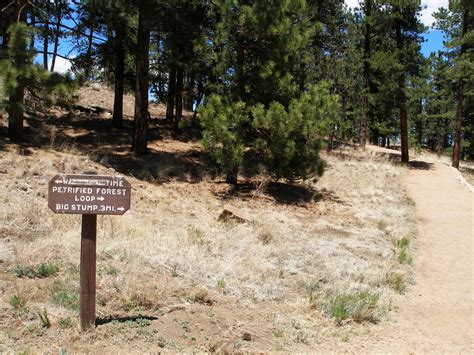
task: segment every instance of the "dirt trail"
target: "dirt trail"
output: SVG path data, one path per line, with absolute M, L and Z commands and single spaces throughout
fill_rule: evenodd
M 391 314 L 391 321 L 376 327 L 363 339 L 359 338 L 356 344 L 348 344 L 349 350 L 377 352 L 422 353 L 474 353 L 474 251 L 473 214 L 473 195 L 457 178 L 456 172 L 450 167 L 424 156 L 422 161 L 415 162 L 404 178 L 409 194 L 416 201 L 417 219 L 419 228 L 418 249 L 416 253 L 415 268 L 416 285 L 412 286 L 406 297 Z

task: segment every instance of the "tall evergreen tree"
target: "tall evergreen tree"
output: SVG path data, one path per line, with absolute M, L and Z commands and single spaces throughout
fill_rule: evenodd
M 147 151 L 148 121 L 148 81 L 149 59 L 150 24 L 148 12 L 150 3 L 148 0 L 138 0 L 138 31 L 137 40 L 136 63 L 136 80 L 135 103 L 134 124 L 133 129 L 132 150 L 136 156 L 144 155 Z

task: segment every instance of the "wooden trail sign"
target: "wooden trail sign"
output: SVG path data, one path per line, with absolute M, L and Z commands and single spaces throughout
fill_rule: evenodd
M 67 175 L 56 175 L 50 180 L 48 188 L 48 206 L 54 213 L 82 214 L 81 250 L 80 271 L 80 315 L 81 329 L 85 330 L 95 325 L 96 273 L 96 238 L 97 214 L 108 215 L 122 215 L 130 208 L 131 192 L 131 184 L 121 176 L 108 176 L 89 174 Z
M 120 176 L 111 176 L 89 175 L 57 175 L 52 178 L 49 183 L 48 205 L 55 213 L 84 214 L 123 215 L 130 207 L 130 203 L 131 187 L 130 183 Z

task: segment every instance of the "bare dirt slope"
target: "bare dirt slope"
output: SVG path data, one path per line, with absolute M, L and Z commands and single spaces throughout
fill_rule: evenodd
M 474 349 L 474 256 L 473 221 L 473 194 L 457 180 L 453 169 L 439 162 L 428 163 L 425 159 L 412 163 L 412 168 L 404 178 L 409 194 L 416 201 L 417 218 L 419 229 L 419 245 L 415 268 L 416 283 L 405 300 L 398 305 L 398 309 L 394 312 L 391 321 L 379 327 L 372 328 L 367 337 L 357 339 L 354 344 L 347 344 L 351 350 L 368 350 L 375 352 L 423 353 L 427 352 L 446 353 L 471 353 Z

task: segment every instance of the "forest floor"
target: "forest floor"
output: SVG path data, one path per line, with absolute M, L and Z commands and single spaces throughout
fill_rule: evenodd
M 89 114 L 52 109 L 28 114 L 25 143 L 18 145 L 0 138 L 0 202 L 0 350 L 35 351 L 187 351 L 399 351 L 472 350 L 472 335 L 466 327 L 472 314 L 472 199 L 452 169 L 422 156 L 405 168 L 396 163 L 399 152 L 372 147 L 364 153 L 350 146 L 341 146 L 330 155 L 322 154 L 328 165 L 322 178 L 303 183 L 271 182 L 265 176 L 247 177 L 243 171 L 239 189 L 223 183 L 223 175 L 209 164 L 194 132 L 176 135 L 162 119 L 163 106 L 152 105 L 148 156 L 137 159 L 129 152 L 133 98 L 125 98 L 125 130 L 111 129 L 109 113 Z M 47 182 L 55 173 L 79 173 L 94 170 L 102 174 L 124 174 L 132 185 L 132 208 L 123 216 L 99 216 L 98 221 L 97 328 L 84 334 L 78 330 L 78 290 L 79 284 L 80 216 L 54 214 L 47 208 Z M 81 89 L 80 105 L 111 108 L 111 94 L 100 88 Z M 251 222 L 218 221 L 224 204 L 229 202 L 251 216 Z M 6 136 L 6 122 L 0 120 L 0 137 Z

